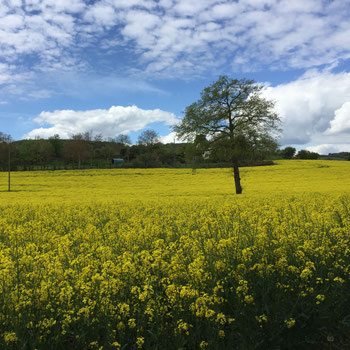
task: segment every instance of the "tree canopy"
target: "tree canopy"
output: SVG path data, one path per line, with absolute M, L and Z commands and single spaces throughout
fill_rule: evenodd
M 139 143 L 144 145 L 149 146 L 153 145 L 159 142 L 159 137 L 156 131 L 155 131 L 151 129 L 146 129 L 148 130 L 145 130 L 139 135 L 138 140 Z
M 185 115 L 180 124 L 175 126 L 174 130 L 179 138 L 192 140 L 199 135 L 205 136 L 208 141 L 209 149 L 219 147 L 223 148 L 233 167 L 237 194 L 242 193 L 238 168 L 240 161 L 246 158 L 251 158 L 263 150 L 267 151 L 277 146 L 276 140 L 280 119 L 274 108 L 274 102 L 263 97 L 262 93 L 263 85 L 259 84 L 252 80 L 244 79 L 233 79 L 221 75 L 218 80 L 201 92 L 201 97 L 198 101 L 193 103 L 185 109 Z
M 282 150 L 281 151 L 281 155 L 282 155 L 284 159 L 291 159 L 295 156 L 296 152 L 296 149 L 293 147 L 287 147 Z

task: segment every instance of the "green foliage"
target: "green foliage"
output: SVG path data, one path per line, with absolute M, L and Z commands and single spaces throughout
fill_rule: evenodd
M 24 169 L 31 169 L 35 165 L 39 166 L 43 169 L 47 163 L 51 161 L 55 153 L 55 149 L 53 145 L 50 140 L 38 139 L 40 140 L 25 140 L 21 141 L 18 147 L 18 158 L 20 158 L 23 165 Z
M 188 140 L 195 140 L 198 135 L 207 141 L 207 152 L 219 154 L 232 164 L 234 171 L 236 194 L 242 193 L 238 165 L 243 161 L 263 158 L 273 150 L 277 150 L 276 136 L 280 120 L 274 109 L 274 102 L 261 97 L 263 87 L 252 80 L 242 79 L 231 79 L 226 76 L 220 76 L 218 80 L 201 92 L 201 98 L 185 109 L 185 115 L 180 124 L 174 126 L 174 130 L 179 138 L 184 138 Z
M 346 160 L 350 161 L 350 152 L 340 152 L 336 153 L 329 153 L 325 158 L 329 159 L 342 160 Z
M 56 159 L 57 158 L 61 157 L 63 153 L 64 143 L 64 141 L 60 139 L 60 138 L 58 134 L 55 134 L 55 135 L 49 138 L 48 140 L 51 144 L 53 148 Z
M 84 135 L 77 135 L 70 140 L 60 139 L 57 135 L 46 140 L 42 139 L 23 140 L 11 143 L 11 162 L 13 170 L 42 170 L 47 169 L 56 170 L 60 169 L 107 168 L 113 167 L 111 158 L 124 158 L 123 167 L 139 168 L 156 167 L 204 167 L 229 166 L 227 151 L 224 138 L 214 149 L 203 135 L 198 135 L 193 143 L 176 144 L 172 143 L 168 144 L 156 143 L 147 145 L 143 144 L 129 145 L 114 140 L 104 141 L 93 139 L 87 140 Z M 0 141 L 0 169 L 6 171 L 8 167 L 8 144 Z M 255 159 L 264 159 L 274 147 L 263 147 L 261 142 L 261 147 L 254 149 L 249 155 L 254 155 Z M 257 163 L 247 156 L 244 165 Z M 203 157 L 204 153 L 208 155 L 207 159 Z
M 301 159 L 317 159 L 319 158 L 319 154 L 315 152 L 311 152 L 307 150 L 301 150 L 297 152 L 296 158 Z
M 185 116 L 180 123 L 173 128 L 179 137 L 193 140 L 199 135 L 207 139 L 208 149 L 212 149 L 224 156 L 226 160 L 236 162 L 243 159 L 260 157 L 264 154 L 276 149 L 277 145 L 275 137 L 278 130 L 279 118 L 274 111 L 274 103 L 262 97 L 261 92 L 264 87 L 251 80 L 243 79 L 239 80 L 221 76 L 217 81 L 202 91 L 200 99 L 185 109 Z
M 12 138 L 10 135 L 0 132 L 0 169 L 5 170 L 9 170 L 12 168 L 10 160 L 13 156 L 15 152 L 15 149 L 13 145 Z
M 293 147 L 287 147 L 282 150 L 281 151 L 281 152 L 283 159 L 292 159 L 296 153 L 296 149 Z

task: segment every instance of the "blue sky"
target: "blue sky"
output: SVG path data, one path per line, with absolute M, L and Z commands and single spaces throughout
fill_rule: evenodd
M 200 91 L 224 74 L 234 78 L 246 77 L 265 84 L 264 96 L 275 100 L 277 109 L 283 121 L 283 133 L 280 140 L 282 146 L 290 145 L 323 153 L 350 150 L 350 0 L 344 0 L 135 0 L 1 0 L 0 5 L 0 131 L 11 134 L 14 139 L 41 137 L 48 137 L 57 133 L 64 138 L 80 132 L 90 131 L 110 138 L 122 133 L 130 135 L 135 142 L 142 129 L 153 128 L 161 135 L 164 142 L 174 141 L 170 127 L 182 117 L 184 108 L 199 98 Z

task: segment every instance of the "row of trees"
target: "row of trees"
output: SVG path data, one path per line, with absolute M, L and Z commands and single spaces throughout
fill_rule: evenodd
M 287 147 L 279 151 L 282 158 L 287 159 L 294 159 L 292 158 L 299 159 L 319 159 L 320 155 L 318 153 L 309 151 L 307 150 L 299 150 L 297 153 L 297 150 L 293 147 Z
M 10 142 L 11 138 L 4 135 L 0 140 L 0 168 L 3 172 L 9 169 L 9 156 L 11 156 L 11 170 L 45 170 L 68 169 L 97 168 L 106 168 L 113 167 L 112 159 L 121 157 L 124 161 L 122 167 L 132 167 L 145 168 L 149 167 L 216 166 L 227 166 L 228 162 L 224 147 L 211 149 L 208 141 L 198 137 L 194 142 L 178 144 L 164 144 L 160 142 L 157 133 L 153 130 L 145 130 L 140 136 L 137 144 L 132 146 L 129 136 L 121 135 L 113 139 L 103 140 L 101 136 L 90 133 L 73 135 L 71 139 L 61 139 L 58 135 L 45 139 L 23 140 Z M 277 144 L 275 149 L 260 148 L 260 157 L 254 159 L 261 161 L 270 155 L 277 152 Z M 245 164 L 252 164 L 247 159 Z
M 112 166 L 112 158 L 121 158 L 125 160 L 124 167 L 138 167 L 195 166 L 212 165 L 223 166 L 229 164 L 229 156 L 225 142 L 219 142 L 213 148 L 210 141 L 202 135 L 196 136 L 193 142 L 178 144 L 163 144 L 159 141 L 159 137 L 154 130 L 145 130 L 139 137 L 137 145 L 132 145 L 128 135 L 120 135 L 113 139 L 104 140 L 100 134 L 94 136 L 92 132 L 74 135 L 71 139 L 65 140 L 56 135 L 47 139 L 24 140 L 13 142 L 10 136 L 0 132 L 0 167 L 3 171 L 8 169 L 9 157 L 12 157 L 11 166 L 13 170 L 53 169 L 99 167 L 103 168 Z M 276 143 L 267 139 L 261 139 L 259 145 L 245 144 L 245 158 L 241 157 L 240 165 L 256 164 L 264 160 L 280 158 L 289 159 L 318 159 L 320 154 L 304 150 L 297 151 L 292 147 L 287 147 L 279 150 Z

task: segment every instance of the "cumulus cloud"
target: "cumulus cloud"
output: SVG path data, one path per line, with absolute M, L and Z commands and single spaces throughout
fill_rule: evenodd
M 68 138 L 77 133 L 92 132 L 98 134 L 100 133 L 106 137 L 114 137 L 119 134 L 127 134 L 133 131 L 137 131 L 143 129 L 148 125 L 155 122 L 162 122 L 168 125 L 173 125 L 177 120 L 176 116 L 172 113 L 157 109 L 153 110 L 147 110 L 141 109 L 136 106 L 130 106 L 126 107 L 120 106 L 112 106 L 109 110 L 102 109 L 82 111 L 66 110 L 59 110 L 52 112 L 42 112 L 33 120 L 37 123 L 43 125 L 42 127 L 35 129 L 24 135 L 24 138 L 31 138 L 40 137 L 47 138 L 55 134 L 59 134 L 61 138 Z
M 342 133 L 350 134 L 350 101 L 344 103 L 341 107 L 335 111 L 334 119 L 332 119 L 330 123 L 330 127 L 326 130 L 325 134 L 328 135 L 335 135 L 344 134 Z
M 170 143 L 180 143 L 184 141 L 182 141 L 176 137 L 176 133 L 174 132 L 172 132 L 167 135 L 164 136 L 160 136 L 160 141 L 165 144 Z
M 285 145 L 292 144 L 305 144 L 312 143 L 327 144 L 350 143 L 350 127 L 349 121 L 350 101 L 350 73 L 345 72 L 334 74 L 326 71 L 322 72 L 313 70 L 308 72 L 298 79 L 289 83 L 283 84 L 273 87 L 267 87 L 263 95 L 268 98 L 276 101 L 276 108 L 282 118 L 284 131 L 280 142 Z

